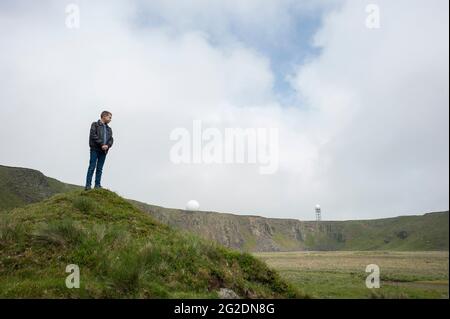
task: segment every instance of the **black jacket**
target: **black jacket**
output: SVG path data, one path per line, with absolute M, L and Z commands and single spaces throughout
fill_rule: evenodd
M 107 133 L 107 137 L 106 144 L 107 145 L 109 146 L 108 151 L 112 146 L 114 141 L 112 133 L 112 129 L 106 124 L 105 124 L 100 120 L 96 121 L 98 122 L 93 122 L 91 126 L 89 140 L 89 145 L 91 149 L 101 150 L 102 145 L 104 145 L 104 127 L 102 126 L 106 126 Z

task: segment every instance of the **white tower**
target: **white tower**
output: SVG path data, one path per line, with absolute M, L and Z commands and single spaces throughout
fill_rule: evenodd
M 316 204 L 315 210 L 316 218 L 316 222 L 320 222 L 321 220 L 321 208 L 319 204 L 317 206 Z

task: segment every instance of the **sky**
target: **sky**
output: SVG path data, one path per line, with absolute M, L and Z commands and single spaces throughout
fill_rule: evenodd
M 165 207 L 184 208 L 189 199 L 199 201 L 200 210 L 279 218 L 314 219 L 314 206 L 320 203 L 324 220 L 371 219 L 449 210 L 449 3 L 444 0 L 357 1 L 353 0 L 237 0 L 67 1 L 0 1 L 0 164 L 32 168 L 65 182 L 83 185 L 89 159 L 88 137 L 90 125 L 104 109 L 112 112 L 115 144 L 107 155 L 102 185 L 126 197 Z M 227 128 L 275 128 L 278 133 L 276 148 L 277 170 L 271 174 L 261 174 L 258 163 L 174 163 L 170 156 L 174 143 L 170 136 L 178 127 L 192 133 L 194 120 L 224 133 Z

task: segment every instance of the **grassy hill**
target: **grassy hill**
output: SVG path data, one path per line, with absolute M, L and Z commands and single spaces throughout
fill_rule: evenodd
M 310 243 L 326 250 L 383 250 L 410 251 L 449 250 L 449 212 L 436 212 L 418 216 L 404 216 L 392 218 L 372 220 L 333 222 L 326 222 L 320 225 L 320 235 Z
M 63 183 L 55 179 L 47 177 L 45 175 L 38 171 L 30 169 L 4 166 L 0 165 L 0 210 L 13 208 L 37 202 L 47 198 L 55 194 L 82 188 L 80 186 L 72 185 Z
M 91 298 L 217 298 L 220 288 L 230 289 L 240 296 L 248 298 L 302 298 L 300 292 L 282 280 L 276 272 L 268 268 L 265 263 L 248 254 L 232 250 L 185 232 L 177 231 L 157 221 L 114 193 L 106 190 L 92 190 L 87 192 L 75 191 L 56 195 L 43 201 L 1 213 L 0 226 L 0 297 Z M 81 285 L 80 289 L 68 289 L 65 284 L 67 274 L 65 270 L 68 264 L 76 264 L 80 267 Z

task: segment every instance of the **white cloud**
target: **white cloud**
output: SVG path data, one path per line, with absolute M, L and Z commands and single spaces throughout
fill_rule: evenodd
M 448 208 L 448 3 L 440 1 L 378 1 L 381 11 L 381 29 L 365 29 L 365 3 L 348 1 L 341 11 L 330 15 L 316 39 L 316 43 L 324 48 L 320 58 L 300 68 L 294 83 L 318 114 L 316 119 L 326 141 L 320 148 L 320 158 L 327 165 L 319 176 L 315 177 L 320 180 L 327 204 L 348 217 L 360 216 L 369 217 L 379 214 L 388 215 Z
M 104 184 L 128 197 L 159 205 L 183 208 L 188 199 L 197 199 L 203 209 L 278 217 L 313 218 L 314 205 L 320 202 L 324 208 L 324 217 L 333 219 L 375 217 L 448 208 L 448 9 L 448 4 L 437 1 L 428 6 L 419 1 L 380 2 L 382 13 L 382 29 L 370 31 L 364 27 L 365 15 L 364 6 L 349 0 L 339 7 L 337 2 L 266 1 L 264 6 L 258 1 L 219 1 L 207 6 L 199 0 L 188 6 L 165 1 L 137 2 L 133 5 L 112 1 L 106 7 L 98 2 L 81 2 L 81 29 L 69 31 L 64 24 L 64 6 L 56 0 L 30 7 L 12 4 L 0 14 L 0 102 L 1 136 L 9 136 L 0 140 L 0 163 L 37 168 L 64 181 L 83 185 L 88 158 L 87 139 L 89 125 L 104 107 L 112 111 L 116 144 L 108 157 L 105 169 Z M 258 165 L 174 165 L 169 161 L 170 133 L 176 127 L 191 127 L 194 118 L 218 127 L 277 127 L 280 131 L 280 170 L 275 176 L 258 175 Z M 304 14 L 326 14 L 325 23 L 315 42 L 322 47 L 322 55 L 292 71 L 292 84 L 299 93 L 301 107 L 281 105 L 273 88 L 274 76 L 268 53 L 258 51 L 243 40 L 252 36 L 262 41 L 273 40 L 292 30 L 296 18 Z M 152 18 L 159 17 L 158 23 L 143 23 L 143 16 L 136 22 L 136 12 L 144 12 Z M 237 31 L 245 33 L 245 37 L 236 36 Z

